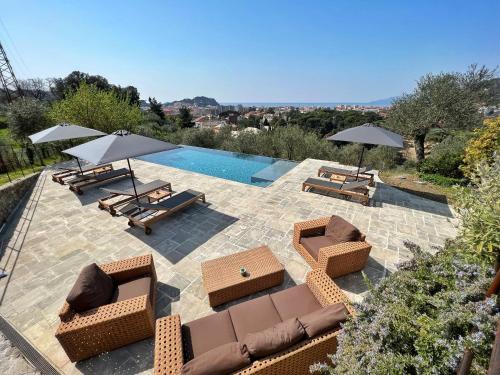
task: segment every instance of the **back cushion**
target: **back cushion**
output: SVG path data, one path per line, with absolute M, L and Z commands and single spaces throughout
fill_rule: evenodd
M 331 238 L 336 244 L 341 243 L 352 241 L 359 241 L 362 236 L 361 232 L 354 226 L 339 216 L 333 215 L 327 225 L 325 229 L 325 235 Z
M 110 303 L 114 292 L 114 287 L 112 278 L 103 271 L 94 263 L 93 263 L 83 268 L 68 296 L 66 300 L 72 309 L 77 312 L 81 312 Z
M 181 375 L 217 375 L 230 374 L 240 369 L 249 365 L 251 361 L 247 348 L 243 345 L 237 342 L 222 345 L 210 350 L 188 362 L 181 367 Z
M 299 317 L 300 322 L 304 328 L 308 337 L 311 338 L 331 330 L 339 326 L 341 322 L 345 321 L 349 314 L 348 311 L 343 303 L 338 303 L 336 304 L 330 305 L 309 314 Z
M 293 318 L 277 324 L 269 328 L 259 332 L 247 334 L 243 342 L 244 345 L 246 345 L 251 356 L 257 358 L 261 358 L 281 351 L 300 341 L 305 334 L 304 329 L 301 324 L 296 318 Z

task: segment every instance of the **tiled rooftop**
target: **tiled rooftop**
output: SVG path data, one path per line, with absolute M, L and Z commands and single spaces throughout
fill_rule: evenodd
M 190 188 L 206 193 L 207 205 L 199 204 L 153 226 L 153 233 L 148 237 L 139 228 L 128 228 L 126 217 L 113 217 L 97 208 L 97 199 L 106 194 L 96 187 L 79 196 L 51 181 L 49 169 L 42 174 L 29 199 L 19 212 L 3 240 L 0 256 L 0 264 L 11 276 L 0 280 L 0 314 L 12 324 L 58 369 L 67 374 L 81 373 L 122 374 L 152 373 L 153 340 L 146 340 L 76 364 L 71 364 L 53 335 L 59 322 L 58 313 L 68 292 L 82 267 L 92 262 L 102 263 L 148 253 L 153 254 L 158 277 L 157 317 L 179 313 L 183 322 L 212 313 L 201 280 L 200 262 L 264 244 L 268 245 L 286 268 L 285 283 L 275 290 L 302 283 L 310 267 L 292 247 L 293 223 L 334 214 L 342 216 L 362 230 L 373 247 L 365 272 L 374 283 L 394 270 L 397 263 L 410 257 L 402 242 L 409 239 L 430 251 L 433 245 L 442 245 L 445 239 L 455 235 L 455 218 L 447 205 L 417 197 L 387 186 L 379 181 L 371 191 L 372 202 L 369 208 L 354 202 L 301 191 L 301 184 L 307 177 L 314 176 L 321 165 L 335 165 L 331 162 L 307 159 L 268 187 L 262 188 L 135 160 L 132 165 L 140 182 L 162 179 L 171 182 L 175 192 Z M 334 280 L 354 302 L 361 300 L 366 289 L 360 272 Z M 120 188 L 129 186 L 129 179 L 112 185 Z M 116 167 L 125 165 L 117 162 Z

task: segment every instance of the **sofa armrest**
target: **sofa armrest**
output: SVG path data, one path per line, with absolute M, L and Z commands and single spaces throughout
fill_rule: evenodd
M 325 228 L 329 221 L 331 217 L 324 217 L 318 219 L 304 222 L 294 223 L 294 237 L 293 241 L 297 244 L 300 243 L 301 238 L 313 235 L 322 235 L 321 230 L 324 233 Z
M 72 319 L 76 313 L 76 312 L 72 310 L 69 304 L 65 301 L 63 306 L 58 314 L 60 319 L 62 322 L 66 322 Z
M 122 282 L 145 275 L 151 275 L 156 283 L 156 274 L 152 254 L 148 254 L 146 255 L 140 256 L 100 265 L 99 266 L 103 271 L 113 278 L 114 281 L 118 282 Z
M 183 364 L 183 351 L 180 315 L 174 315 L 161 318 L 156 321 L 156 330 L 154 356 L 154 375 L 179 375 Z
M 364 268 L 368 259 L 371 248 L 371 245 L 363 241 L 356 241 L 354 242 L 346 242 L 322 248 L 319 250 L 318 259 L 318 266 L 325 271 L 327 275 L 333 278 L 359 271 Z
M 316 269 L 309 272 L 306 277 L 306 282 L 309 288 L 319 302 L 324 307 L 328 305 L 339 303 L 344 303 L 349 312 L 353 315 L 354 310 L 351 306 L 349 300 L 345 294 L 323 270 L 319 269 Z

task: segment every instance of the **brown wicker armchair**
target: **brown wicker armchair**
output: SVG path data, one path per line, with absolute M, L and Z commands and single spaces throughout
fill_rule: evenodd
M 372 246 L 365 241 L 365 235 L 362 235 L 361 241 L 353 242 L 347 242 L 321 248 L 316 260 L 301 243 L 301 238 L 315 236 L 319 236 L 324 234 L 326 225 L 327 225 L 331 217 L 325 217 L 318 219 L 294 224 L 294 233 L 293 244 L 295 248 L 304 258 L 313 269 L 319 268 L 324 270 L 331 278 L 339 277 L 354 272 L 362 270 L 365 266 Z
M 79 313 L 72 310 L 66 301 L 59 314 L 61 321 L 55 335 L 71 361 L 75 362 L 118 348 L 154 335 L 155 324 L 156 274 L 152 255 L 145 255 L 98 266 L 118 284 L 144 276 L 151 276 L 151 293 L 118 302 L 112 303 Z
M 309 366 L 317 362 L 324 362 L 328 360 L 327 355 L 335 353 L 337 346 L 337 337 L 341 330 L 337 328 L 317 337 L 306 339 L 283 351 L 255 361 L 249 366 L 237 372 L 237 375 L 257 374 L 264 375 L 287 374 L 309 374 Z M 156 328 L 154 362 L 154 375 L 179 375 L 184 361 L 180 315 L 174 315 L 156 320 Z M 348 299 L 338 286 L 321 270 L 313 270 L 307 275 L 306 282 L 308 287 L 323 307 L 334 303 L 344 303 L 350 313 L 354 315 L 354 311 L 350 305 Z

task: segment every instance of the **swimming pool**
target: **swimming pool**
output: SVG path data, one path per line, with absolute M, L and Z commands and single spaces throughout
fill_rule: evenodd
M 208 175 L 252 185 L 263 187 L 267 186 L 297 165 L 296 162 L 260 156 L 189 146 L 182 146 L 181 148 L 170 151 L 163 152 L 142 156 L 139 159 L 159 164 Z

